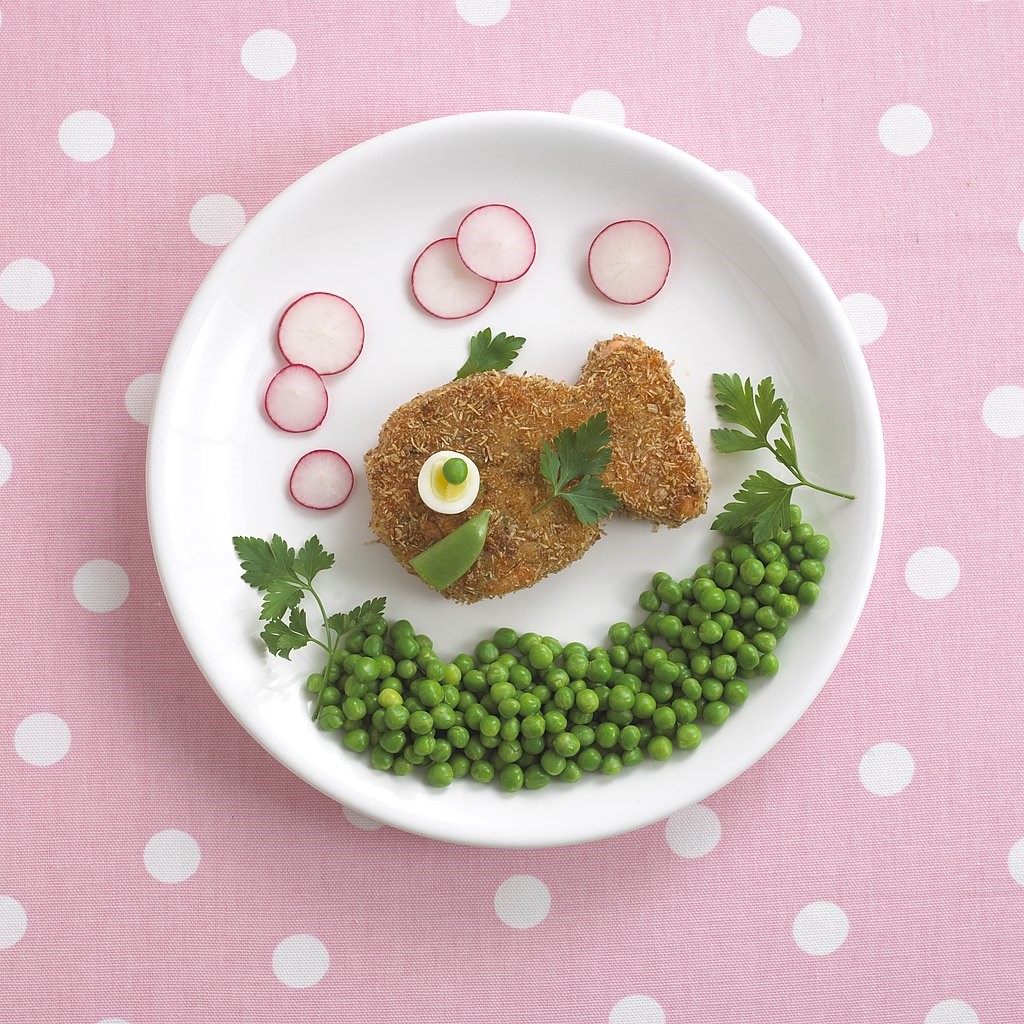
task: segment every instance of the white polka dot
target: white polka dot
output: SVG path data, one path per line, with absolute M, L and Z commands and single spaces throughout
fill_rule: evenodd
M 948 550 L 940 547 L 925 547 L 914 552 L 908 560 L 905 570 L 905 579 L 910 590 L 919 597 L 930 600 L 936 600 L 946 597 L 956 586 L 960 577 L 960 568 L 956 559 Z
M 149 424 L 155 397 L 159 381 L 159 373 L 146 373 L 133 380 L 126 390 L 124 400 L 125 409 L 132 418 L 139 423 L 145 425 Z
M 983 405 L 983 419 L 988 429 L 998 436 L 1005 438 L 1016 438 L 1024 435 L 1024 388 L 1013 385 L 1005 385 L 996 388 L 987 395 Z
M 16 944 L 23 936 L 27 928 L 27 915 L 22 905 L 16 900 L 8 896 L 0 896 L 0 949 L 8 948 Z
M 925 1018 L 924 1024 L 979 1024 L 979 1017 L 973 1008 L 967 1003 L 957 999 L 950 999 L 941 1002 L 932 1007 Z
M 264 29 L 254 33 L 247 38 L 241 49 L 241 61 L 246 71 L 255 78 L 264 81 L 272 81 L 280 79 L 289 73 L 295 65 L 297 56 L 295 44 L 289 36 L 277 29 Z
M 549 913 L 551 900 L 548 888 L 542 881 L 535 877 L 527 875 L 517 875 L 509 878 L 497 888 L 494 898 L 494 909 L 499 919 L 508 926 L 517 929 L 526 929 L 534 927 L 543 921 Z
M 722 170 L 720 173 L 752 198 L 756 198 L 756 188 L 752 180 L 747 176 L 739 171 L 731 170 Z
M 7 483 L 11 476 L 13 467 L 13 461 L 10 452 L 4 445 L 0 444 L 0 487 Z
M 1019 885 L 1024 886 L 1024 837 L 1010 849 L 1008 856 L 1008 869 L 1011 876 Z
M 846 939 L 849 931 L 849 921 L 843 910 L 832 902 L 814 902 L 804 907 L 797 915 L 793 924 L 793 937 L 797 945 L 805 952 L 817 956 L 830 954 L 840 947 Z
M 94 162 L 107 155 L 112 148 L 115 140 L 115 132 L 112 124 L 106 116 L 100 112 L 92 110 L 81 110 L 67 116 L 59 126 L 58 137 L 60 146 L 67 156 L 79 162 Z
M 308 988 L 318 983 L 327 973 L 329 966 L 329 954 L 323 943 L 313 935 L 305 934 L 296 934 L 286 938 L 279 943 L 274 952 L 272 962 L 274 972 L 280 982 L 291 988 Z
M 348 822 L 356 828 L 365 831 L 372 831 L 380 829 L 384 827 L 384 823 L 346 806 L 341 809 Z
M 790 54 L 800 42 L 802 37 L 802 25 L 798 18 L 789 10 L 778 7 L 766 7 L 756 12 L 748 22 L 747 33 L 748 41 L 755 51 L 767 57 L 781 57 Z
M 859 767 L 859 775 L 862 785 L 871 793 L 877 796 L 892 796 L 902 791 L 912 780 L 915 768 L 913 757 L 905 747 L 895 743 L 883 742 L 870 747 L 862 757 Z
M 867 293 L 853 293 L 842 299 L 841 304 L 860 345 L 869 344 L 877 340 L 886 330 L 888 318 L 886 309 L 879 299 Z
M 707 855 L 716 847 L 721 837 L 721 823 L 715 812 L 705 805 L 698 804 L 673 813 L 666 821 L 665 836 L 667 844 L 676 855 L 689 859 L 694 859 Z
M 510 8 L 510 0 L 456 0 L 456 8 L 459 15 L 469 24 L 480 27 L 486 27 L 496 24 L 505 18 Z
M 601 121 L 619 125 L 625 125 L 625 109 L 620 99 L 612 93 L 602 90 L 594 90 L 583 93 L 574 100 L 570 110 L 571 114 L 589 119 Z
M 933 128 L 929 115 L 920 108 L 910 104 L 898 104 L 888 109 L 881 118 L 878 125 L 879 138 L 886 149 L 897 155 L 906 156 L 913 155 L 923 150 L 928 144 L 932 136 Z
M 39 261 L 29 258 L 19 258 L 6 265 L 0 273 L 0 300 L 15 311 L 32 311 L 44 305 L 51 297 L 54 287 L 54 278 L 49 268 Z
M 207 246 L 225 246 L 236 237 L 245 225 L 245 213 L 240 203 L 231 196 L 220 194 L 213 194 L 202 197 L 193 205 L 189 216 L 189 226 L 196 239 Z
M 660 1004 L 649 996 L 643 995 L 630 995 L 619 1000 L 611 1009 L 608 1019 L 610 1024 L 664 1024 L 666 1019 L 664 1011 Z
M 15 731 L 14 740 L 15 750 L 24 761 L 34 766 L 49 766 L 61 760 L 69 752 L 71 741 L 70 729 L 64 721 L 54 714 L 40 712 L 28 716 L 21 721 Z
M 113 611 L 122 605 L 128 596 L 129 582 L 127 575 L 119 565 L 106 559 L 97 559 L 84 563 L 74 575 L 73 590 L 77 601 L 87 610 L 99 613 Z
M 201 857 L 201 851 L 195 839 L 187 833 L 176 829 L 168 829 L 156 833 L 147 842 L 144 852 L 144 863 L 147 871 L 155 880 L 169 884 L 181 883 L 191 877 L 197 871 Z

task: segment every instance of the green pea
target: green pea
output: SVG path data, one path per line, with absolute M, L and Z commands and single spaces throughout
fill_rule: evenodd
M 710 613 L 721 611 L 725 603 L 725 595 L 723 590 L 716 586 L 704 592 L 699 600 L 700 606 L 705 610 Z
M 567 720 L 564 714 L 557 710 L 552 710 L 545 713 L 544 718 L 546 734 L 554 735 L 565 731 L 568 725 Z
M 814 534 L 803 542 L 806 554 L 811 558 L 816 559 L 823 559 L 828 555 L 831 546 L 829 538 L 822 534 Z
M 825 573 L 825 565 L 820 559 L 810 558 L 806 558 L 799 563 L 799 571 L 804 580 L 819 584 Z
M 448 763 L 455 779 L 465 778 L 468 774 L 471 766 L 471 760 L 463 754 L 455 754 Z
M 792 542 L 792 531 L 787 528 L 777 532 L 774 539 L 777 544 L 783 549 L 788 547 Z
M 574 762 L 571 761 L 567 763 L 565 770 L 557 777 L 560 782 L 572 784 L 579 781 L 583 773 L 581 768 Z
M 518 765 L 512 764 L 508 764 L 500 770 L 499 779 L 501 787 L 505 792 L 516 792 L 522 788 L 525 780 L 523 771 Z
M 393 730 L 401 729 L 405 727 L 411 714 L 403 704 L 395 704 L 383 708 L 383 717 L 386 728 Z
M 716 564 L 713 578 L 718 587 L 724 589 L 732 587 L 737 575 L 737 567 L 729 561 L 723 561 Z
M 703 717 L 704 721 L 713 726 L 719 726 L 723 724 L 728 717 L 730 712 L 729 705 L 720 700 L 715 700 L 707 704 L 703 710 Z
M 755 557 L 751 557 L 744 560 L 739 567 L 739 574 L 741 579 L 750 586 L 758 586 L 763 580 L 765 572 L 765 567 L 763 563 Z
M 376 659 L 372 657 L 362 657 L 357 660 L 354 666 L 353 675 L 357 681 L 364 684 L 368 684 L 377 680 L 379 675 L 379 668 Z
M 763 629 L 768 630 L 772 630 L 778 625 L 780 618 L 778 614 L 771 605 L 765 605 L 759 609 L 755 616 L 755 622 Z M 780 597 L 786 597 L 790 595 L 780 595 Z
M 521 730 L 521 725 L 519 719 L 515 718 L 510 718 L 502 721 L 501 728 L 498 735 L 505 740 L 513 740 L 519 737 Z
M 394 755 L 378 745 L 373 747 L 370 758 L 372 767 L 378 770 L 385 771 L 389 770 L 392 766 L 394 761 Z
M 341 692 L 337 687 L 328 685 L 324 688 L 320 699 L 321 707 L 326 706 L 339 705 L 341 702 Z M 365 707 L 363 713 L 365 715 Z M 357 717 L 363 717 L 362 715 Z
M 425 735 L 431 733 L 434 726 L 432 717 L 430 713 L 422 710 L 413 712 L 409 717 L 408 722 L 408 727 L 411 732 L 417 735 Z
M 366 637 L 361 647 L 362 653 L 367 656 L 374 659 L 383 654 L 384 648 L 384 644 L 383 637 L 372 635 Z
M 787 572 L 787 568 L 785 564 L 778 560 L 772 560 L 766 564 L 763 583 L 772 586 L 779 587 L 784 580 Z
M 421 681 L 416 691 L 417 697 L 425 708 L 432 708 L 440 704 L 443 700 L 444 696 L 442 688 L 437 681 L 426 679 Z
M 730 654 L 735 654 L 739 647 L 744 642 L 744 637 L 741 631 L 733 628 L 725 631 L 721 640 L 722 650 Z
M 699 746 L 702 738 L 702 734 L 700 728 L 695 724 L 689 723 L 679 727 L 676 733 L 676 745 L 683 750 L 692 750 Z
M 794 595 L 784 594 L 780 594 L 774 603 L 773 607 L 779 618 L 784 620 L 792 618 L 798 613 L 800 605 L 798 600 Z
M 677 721 L 686 724 L 695 720 L 697 716 L 697 710 L 692 700 L 683 698 L 679 698 L 672 702 L 672 709 L 675 713 Z
M 698 635 L 702 643 L 709 645 L 717 643 L 723 639 L 724 632 L 719 624 L 713 620 L 709 620 L 701 624 L 698 630 Z
M 434 724 L 435 729 L 445 731 L 454 725 L 456 721 L 456 714 L 448 704 L 442 704 L 433 708 L 430 713 Z
M 318 694 L 323 690 L 325 682 L 323 675 L 320 673 L 313 673 L 307 677 L 306 684 L 307 691 L 312 694 Z
M 554 737 L 551 749 L 557 754 L 565 758 L 571 758 L 575 756 L 581 748 L 581 743 L 578 737 L 570 732 L 563 732 Z
M 366 634 L 361 631 L 357 631 L 348 635 L 344 642 L 345 649 L 350 653 L 358 655 L 362 650 L 362 645 L 366 638 Z M 345 671 L 350 671 L 347 667 Z
M 750 545 L 742 543 L 735 546 L 732 550 L 730 556 L 731 560 L 735 566 L 741 567 L 743 562 L 752 558 L 756 558 L 756 553 Z M 742 570 L 740 574 L 742 578 Z
M 341 728 L 344 721 L 344 716 L 340 708 L 335 705 L 331 705 L 322 708 L 318 717 L 318 723 L 325 731 L 335 731 Z
M 740 680 L 733 679 L 725 684 L 723 698 L 726 703 L 731 706 L 737 706 L 742 704 L 749 698 L 749 689 L 746 683 Z
M 646 612 L 654 612 L 660 608 L 661 602 L 657 595 L 654 591 L 647 590 L 641 593 L 638 600 L 639 607 Z
M 734 677 L 738 666 L 736 658 L 728 654 L 721 654 L 713 659 L 711 668 L 713 676 L 720 681 L 725 681 Z
M 666 640 L 671 643 L 679 637 L 683 628 L 683 624 L 680 618 L 673 614 L 669 614 L 662 617 L 656 629 L 657 634 Z
M 699 601 L 700 596 L 716 585 L 712 577 L 706 578 L 696 579 L 693 584 L 691 590 L 692 600 Z
M 439 788 L 444 788 L 451 784 L 454 778 L 454 773 L 450 764 L 442 762 L 430 764 L 426 771 L 426 779 L 429 785 Z
M 680 635 L 679 642 L 681 647 L 687 651 L 694 651 L 700 648 L 702 643 L 699 636 L 699 627 L 690 626 L 685 626 Z
M 708 678 L 703 681 L 702 686 L 702 696 L 705 701 L 711 701 L 718 700 L 722 695 L 724 691 L 724 687 L 722 682 L 715 678 Z
M 647 693 L 642 692 L 635 695 L 632 711 L 635 717 L 643 719 L 650 718 L 656 709 L 657 705 L 654 697 Z
M 621 684 L 612 688 L 608 700 L 608 707 L 614 711 L 628 711 L 633 707 L 634 701 L 634 692 L 627 686 Z
M 757 667 L 759 674 L 766 676 L 773 676 L 778 673 L 779 665 L 777 657 L 773 654 L 769 653 L 761 656 Z
M 735 655 L 735 660 L 740 668 L 749 669 L 753 669 L 757 667 L 760 657 L 760 652 L 757 647 L 750 643 L 745 642 L 737 648 Z
M 752 621 L 759 606 L 758 601 L 752 596 L 747 596 L 742 599 L 738 615 L 741 620 Z
M 769 653 L 773 652 L 777 644 L 777 638 L 771 633 L 762 631 L 755 634 L 752 640 L 754 646 L 762 653 Z
M 623 767 L 625 768 L 632 767 L 641 763 L 644 759 L 644 754 L 641 749 L 637 748 L 631 750 L 625 751 L 620 755 Z
M 497 750 L 497 755 L 499 760 L 504 763 L 517 763 L 523 755 L 523 749 L 518 740 L 504 740 L 499 743 Z
M 660 706 L 655 709 L 652 718 L 652 723 L 655 729 L 662 730 L 670 730 L 675 727 L 677 721 L 675 712 L 671 707 L 665 706 Z
M 622 770 L 623 764 L 620 756 L 613 752 L 608 752 L 602 759 L 600 768 L 602 773 L 606 775 L 616 775 Z
M 676 683 L 682 674 L 682 670 L 678 664 L 666 657 L 653 666 L 652 673 L 653 680 L 658 683 L 672 685 Z
M 786 553 L 791 563 L 797 565 L 806 557 L 806 553 L 802 545 L 798 544 L 793 544 L 788 548 Z
M 671 606 L 682 599 L 682 587 L 672 579 L 668 579 L 661 582 L 656 589 L 656 595 L 661 603 Z
M 814 529 L 809 523 L 801 522 L 792 528 L 792 533 L 793 543 L 803 545 L 814 535 Z
M 780 586 L 781 592 L 794 595 L 797 593 L 803 581 L 799 573 L 795 570 L 788 570 L 785 578 Z
M 771 605 L 776 600 L 780 593 L 778 588 L 769 584 L 762 584 L 756 588 L 754 596 L 761 606 Z
M 791 503 L 789 513 L 789 520 L 791 528 L 798 526 L 802 520 L 802 511 L 800 506 Z
M 627 648 L 623 645 L 613 645 L 608 651 L 609 661 L 614 668 L 625 668 L 630 658 Z
M 632 628 L 627 622 L 618 622 L 609 627 L 608 634 L 609 639 L 612 645 L 625 645 L 632 632 Z
M 788 632 L 789 626 L 789 622 L 785 619 L 780 618 L 779 622 L 772 631 L 773 635 L 775 635 L 777 639 L 781 639 Z
M 659 761 L 666 761 L 671 757 L 673 750 L 672 740 L 666 736 L 655 736 L 648 742 L 646 750 L 647 754 L 652 760 Z
M 690 660 L 690 669 L 695 676 L 706 676 L 711 670 L 711 659 L 706 653 L 695 653 Z
M 369 734 L 366 729 L 359 728 L 346 731 L 343 741 L 344 746 L 348 749 L 355 752 L 360 753 L 364 752 L 369 746 Z
M 725 603 L 721 611 L 731 616 L 735 616 L 738 612 L 741 606 L 742 598 L 738 591 L 733 588 L 729 588 L 724 591 L 725 595 Z
M 529 790 L 538 790 L 547 786 L 551 780 L 551 775 L 544 771 L 543 768 L 536 764 L 532 764 L 526 768 L 524 775 L 524 787 Z
M 694 604 L 689 610 L 687 614 L 687 620 L 688 624 L 694 627 L 698 627 L 711 617 L 711 613 L 699 604 Z
M 525 738 L 521 740 L 523 750 L 526 755 L 539 755 L 545 748 L 545 742 L 543 737 L 535 737 L 533 738 Z
M 537 643 L 531 647 L 527 655 L 527 659 L 532 669 L 539 670 L 543 670 L 551 667 L 554 657 L 550 649 L 542 643 Z
M 496 661 L 499 656 L 500 652 L 497 645 L 492 641 L 482 641 L 477 644 L 474 652 L 477 663 L 483 666 L 488 665 Z
M 591 683 L 600 684 L 605 684 L 610 680 L 613 669 L 609 661 L 595 660 L 589 664 L 586 677 Z
M 610 749 L 615 746 L 619 739 L 620 728 L 610 721 L 606 721 L 600 724 L 595 731 L 595 741 L 597 745 L 606 749 Z
M 711 579 L 713 576 L 714 566 L 710 564 L 702 564 L 694 571 L 693 576 L 694 581 L 701 579 Z
M 493 765 L 489 762 L 485 760 L 472 760 L 469 775 L 476 781 L 482 783 L 489 783 L 495 778 L 495 771 Z
M 501 720 L 495 715 L 488 714 L 483 717 L 479 724 L 479 730 L 482 736 L 495 737 L 499 734 L 501 727 Z
M 471 735 L 471 737 L 465 748 L 465 753 L 472 760 L 480 760 L 486 757 L 486 749 L 481 742 L 480 738 Z

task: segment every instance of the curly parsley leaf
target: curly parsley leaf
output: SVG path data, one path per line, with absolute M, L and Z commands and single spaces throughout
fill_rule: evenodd
M 289 660 L 292 651 L 305 647 L 312 639 L 307 628 L 305 612 L 301 608 L 297 607 L 292 609 L 287 625 L 279 617 L 268 622 L 261 635 L 269 651 L 273 654 Z
M 543 440 L 540 458 L 540 474 L 552 487 L 552 495 L 533 511 L 538 511 L 557 498 L 562 498 L 570 503 L 582 523 L 593 524 L 612 512 L 619 504 L 619 500 L 612 490 L 600 481 L 599 476 L 607 467 L 611 458 L 611 432 L 605 411 L 601 411 L 577 428 L 565 428 L 551 442 Z
M 797 484 L 781 481 L 764 471 L 759 471 L 747 478 L 731 502 L 727 503 L 712 524 L 712 528 L 729 535 L 739 534 L 748 526 L 753 527 L 753 542 L 757 544 L 773 539 L 777 532 L 789 526 L 789 508 L 793 492 Z
M 340 637 L 357 630 L 362 629 L 381 618 L 385 610 L 386 598 L 378 597 L 367 601 L 346 613 L 336 613 L 328 617 L 326 625 Z
M 467 360 L 457 373 L 455 379 L 462 379 L 476 373 L 491 370 L 503 370 L 508 368 L 517 357 L 525 341 L 523 337 L 512 336 L 503 332 L 492 336 L 491 328 L 486 328 L 470 339 L 470 352 Z
M 713 443 L 718 451 L 726 454 L 766 449 L 797 479 L 792 482 L 782 481 L 762 470 L 749 476 L 712 524 L 712 528 L 733 536 L 751 528 L 755 543 L 761 543 L 788 526 L 789 516 L 788 508 L 795 488 L 805 486 L 852 501 L 854 496 L 809 481 L 800 470 L 789 409 L 785 401 L 778 397 L 771 377 L 763 378 L 755 389 L 750 379 L 742 379 L 736 374 L 714 374 L 712 379 L 717 411 L 722 420 L 736 426 L 711 430 Z M 777 425 L 782 437 L 771 439 Z

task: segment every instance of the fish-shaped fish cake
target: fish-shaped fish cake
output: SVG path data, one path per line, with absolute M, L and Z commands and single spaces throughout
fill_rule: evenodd
M 685 400 L 663 355 L 637 338 L 618 335 L 593 347 L 575 386 L 537 375 L 511 375 L 493 370 L 475 374 L 423 393 L 393 412 L 381 429 L 377 445 L 364 458 L 371 505 L 371 529 L 411 573 L 410 560 L 484 508 L 494 510 L 483 551 L 473 567 L 443 593 L 456 601 L 473 602 L 526 588 L 579 559 L 602 534 L 601 526 L 582 524 L 567 501 L 555 501 L 533 513 L 551 492 L 539 469 L 540 446 L 566 428 L 575 428 L 604 409 L 612 435 L 612 460 L 601 478 L 617 493 L 624 514 L 675 528 L 705 512 L 711 484 L 685 418 Z M 433 511 L 420 500 L 417 483 L 420 466 L 429 455 L 446 449 L 466 454 L 480 470 L 480 490 L 471 508 L 454 516 Z

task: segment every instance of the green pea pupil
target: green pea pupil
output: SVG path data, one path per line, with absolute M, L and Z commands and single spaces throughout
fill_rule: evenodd
M 442 471 L 443 475 L 447 482 L 451 484 L 456 485 L 463 483 L 467 479 L 468 473 L 468 467 L 466 461 L 461 458 L 454 457 L 449 459 L 443 464 Z

